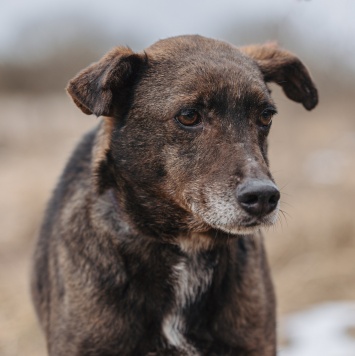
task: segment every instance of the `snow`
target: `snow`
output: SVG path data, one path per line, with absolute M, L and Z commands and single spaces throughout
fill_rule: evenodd
M 355 328 L 355 302 L 333 302 L 318 305 L 309 309 L 287 317 L 281 324 L 281 330 L 288 341 L 288 346 L 279 351 L 279 356 L 355 356 L 355 339 L 350 335 L 349 330 Z

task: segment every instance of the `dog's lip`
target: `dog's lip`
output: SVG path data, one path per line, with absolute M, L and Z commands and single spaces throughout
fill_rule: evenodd
M 242 224 L 239 226 L 248 228 L 251 227 L 258 227 L 262 225 L 264 225 L 260 222 L 250 222 L 252 223 L 248 223 Z
M 250 235 L 254 233 L 260 229 L 264 227 L 268 227 L 274 224 L 275 223 L 274 219 L 270 219 L 270 215 L 275 215 L 273 214 L 269 214 L 269 215 L 260 219 L 254 219 L 252 220 L 239 222 L 234 225 L 214 226 L 213 227 L 225 232 L 235 234 L 243 234 Z
M 239 226 L 231 227 L 223 226 L 218 227 L 218 229 L 229 234 L 236 235 L 251 235 L 261 228 L 261 225 L 249 226 L 237 225 Z

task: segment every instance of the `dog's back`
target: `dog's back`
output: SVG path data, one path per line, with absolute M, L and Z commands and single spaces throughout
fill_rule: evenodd
M 75 234 L 75 232 L 69 231 L 63 231 L 67 222 L 64 222 L 63 214 L 74 215 L 79 206 L 77 205 L 75 210 L 75 203 L 80 201 L 85 210 L 89 207 L 84 202 L 87 195 L 84 191 L 85 187 L 90 186 L 90 169 L 91 153 L 95 136 L 97 129 L 87 134 L 74 152 L 64 171 L 48 205 L 38 241 L 35 256 L 35 263 L 33 277 L 32 289 L 37 313 L 45 330 L 48 330 L 50 323 L 49 319 L 51 302 L 52 298 L 56 296 L 56 292 L 53 291 L 53 286 L 63 289 L 58 295 L 64 294 L 64 285 L 60 274 L 51 275 L 53 269 L 59 273 L 58 264 L 58 253 L 57 249 L 58 245 L 62 243 L 62 234 Z
M 272 224 L 276 220 L 279 194 L 268 169 L 266 140 L 275 108 L 265 81 L 279 81 L 288 97 L 311 109 L 317 104 L 317 92 L 305 68 L 296 57 L 273 46 L 249 47 L 240 51 L 231 45 L 197 36 L 184 36 L 159 42 L 140 55 L 124 48 L 117 48 L 74 78 L 67 88 L 75 103 L 87 114 L 103 115 L 100 125 L 84 137 L 67 165 L 47 210 L 36 251 L 32 288 L 37 312 L 46 335 L 50 355 L 276 355 L 274 294 L 260 231 L 260 226 Z

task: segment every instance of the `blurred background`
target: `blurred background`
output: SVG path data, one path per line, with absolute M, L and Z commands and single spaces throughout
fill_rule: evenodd
M 267 0 L 240 1 L 236 0 L 159 0 L 139 1 L 103 0 L 96 2 L 78 1 L 13 0 L 0 2 L 0 356 L 41 356 L 46 355 L 44 341 L 33 312 L 29 294 L 29 273 L 33 246 L 47 200 L 69 155 L 82 134 L 98 123 L 98 119 L 84 115 L 73 105 L 63 89 L 76 72 L 96 60 L 115 45 L 127 45 L 138 52 L 159 39 L 175 35 L 195 33 L 232 42 L 238 45 L 276 40 L 283 47 L 294 52 L 307 64 L 319 89 L 320 104 L 313 112 L 307 112 L 299 105 L 288 100 L 276 86 L 271 86 L 279 113 L 274 121 L 270 136 L 270 153 L 271 169 L 282 192 L 282 213 L 276 226 L 265 233 L 278 301 L 280 356 L 355 356 L 355 59 L 355 2 L 351 0 Z

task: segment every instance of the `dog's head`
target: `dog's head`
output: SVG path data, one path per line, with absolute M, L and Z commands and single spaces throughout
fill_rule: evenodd
M 116 48 L 100 60 L 80 73 L 69 83 L 68 92 L 84 113 L 104 117 L 105 147 L 95 168 L 100 193 L 107 188 L 120 189 L 119 202 L 140 228 L 155 231 L 178 233 L 182 230 L 203 231 L 215 229 L 234 234 L 251 233 L 262 226 L 274 224 L 277 215 L 280 195 L 268 168 L 267 149 L 267 138 L 276 109 L 266 83 L 275 82 L 281 86 L 287 96 L 310 110 L 317 104 L 317 91 L 305 67 L 298 58 L 272 44 L 239 48 L 226 43 L 197 36 L 183 36 L 159 41 L 142 53 L 134 53 L 128 48 Z

